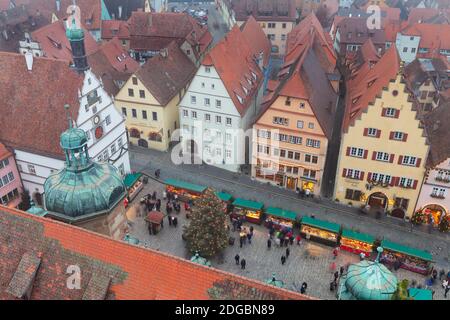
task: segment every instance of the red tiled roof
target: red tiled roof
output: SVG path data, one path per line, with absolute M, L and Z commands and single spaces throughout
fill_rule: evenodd
M 373 43 L 370 38 L 369 38 L 358 51 L 354 52 L 348 52 L 347 55 L 348 63 L 348 67 L 352 76 L 354 76 L 356 72 L 358 72 L 363 65 L 366 64 L 369 66 L 375 64 L 380 60 L 380 56 Z
M 407 23 L 411 25 L 418 23 L 450 23 L 449 19 L 450 15 L 450 10 L 439 9 L 429 8 L 411 8 L 409 13 Z
M 159 103 L 163 106 L 167 105 L 173 97 L 179 93 L 181 89 L 187 86 L 195 74 L 196 68 L 192 61 L 188 58 L 176 43 L 177 42 L 172 42 L 167 48 L 168 56 L 164 57 L 160 55 L 154 57 L 150 59 L 136 72 L 136 76 L 141 80 L 144 85 L 151 93 Z
M 245 115 L 249 105 L 263 81 L 263 75 L 254 58 L 254 51 L 256 47 L 248 43 L 249 39 L 245 37 L 236 24 L 232 29 L 207 55 L 204 60 L 206 65 L 211 65 L 212 62 L 227 90 L 234 104 L 241 116 Z M 239 100 L 238 96 L 242 99 L 242 104 Z M 257 75 L 255 81 L 253 74 Z M 243 87 L 246 88 L 247 92 L 246 94 Z
M 130 38 L 130 33 L 129 26 L 127 21 L 117 20 L 103 20 L 102 23 L 101 37 L 108 40 L 114 38 L 112 37 L 117 37 L 122 40 L 122 39 L 126 39 L 129 40 Z
M 77 300 L 90 297 L 123 300 L 166 299 L 175 300 L 179 299 L 190 300 L 216 299 L 225 300 L 229 299 L 280 300 L 312 300 L 313 298 L 280 288 L 204 266 L 170 255 L 119 241 L 70 225 L 0 206 L 0 259 L 0 299 L 12 299 L 16 298 L 6 291 L 14 274 L 19 275 L 16 271 L 23 256 L 37 257 L 41 262 L 35 278 L 28 279 L 33 285 L 30 298 L 34 300 Z M 72 290 L 67 287 L 67 270 L 69 266 L 78 266 L 82 273 L 80 290 Z M 100 277 L 105 280 L 92 282 Z
M 5 159 L 11 156 L 12 154 L 6 147 L 5 145 L 0 142 L 0 161 Z
M 247 40 L 248 45 L 250 46 L 253 53 L 254 57 L 258 57 L 262 51 L 264 59 L 263 65 L 266 66 L 269 60 L 271 51 L 271 44 L 261 27 L 255 19 L 251 15 L 247 20 L 241 27 L 241 31 L 243 35 Z
M 354 77 L 347 81 L 347 85 L 346 106 L 343 125 L 343 131 L 346 132 L 348 128 L 352 123 L 370 105 L 381 92 L 383 88 L 388 86 L 389 82 L 395 80 L 400 66 L 400 59 L 396 47 L 394 46 L 389 49 L 375 65 L 371 67 L 368 63 L 362 65 Z
M 386 37 L 383 29 L 374 29 L 370 30 L 367 26 L 367 18 L 361 17 L 347 17 L 339 22 L 338 26 L 340 35 L 340 44 L 359 44 L 361 45 L 370 37 L 376 46 L 381 45 L 385 46 Z M 372 34 L 372 36 L 369 35 Z
M 68 126 L 63 106 L 68 103 L 71 107 L 70 112 L 73 119 L 77 119 L 79 106 L 78 93 L 82 86 L 83 77 L 71 69 L 66 61 L 43 58 L 34 58 L 32 71 L 28 71 L 24 55 L 0 52 L 0 64 L 2 68 L 0 75 L 0 113 L 5 120 L 0 127 L 0 140 L 7 146 L 55 157 L 63 158 L 63 153 L 59 143 L 60 134 L 66 130 Z
M 66 35 L 65 21 L 60 20 L 32 32 L 31 36 L 33 40 L 38 42 L 44 52 L 46 57 L 51 58 L 60 59 L 68 61 L 72 61 L 72 53 L 70 43 Z M 83 27 L 85 38 L 85 44 L 86 54 L 88 55 L 99 49 L 99 47 L 97 43 L 88 31 Z
M 226 0 L 228 8 L 232 8 L 235 13 L 236 21 L 246 21 L 251 14 L 257 21 L 295 21 L 297 13 L 294 0 Z
M 450 158 L 450 129 L 449 131 L 450 123 L 450 102 L 444 102 L 432 111 L 424 116 L 424 122 L 430 147 L 430 151 L 427 160 L 427 166 L 432 167 L 432 168 Z
M 450 25 L 446 24 L 433 24 L 417 23 L 401 32 L 404 35 L 409 35 L 420 36 L 421 38 L 419 46 L 421 48 L 429 48 L 429 52 L 422 57 L 438 57 L 440 49 L 445 49 L 450 50 Z M 417 55 L 420 56 L 420 53 Z

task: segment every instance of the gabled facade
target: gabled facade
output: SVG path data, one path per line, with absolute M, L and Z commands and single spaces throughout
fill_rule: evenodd
M 173 41 L 161 54 L 150 59 L 134 74 L 128 80 L 116 96 L 115 101 L 117 109 L 125 118 L 130 142 L 142 147 L 165 151 L 169 148 L 172 135 L 179 126 L 179 119 L 178 106 L 188 87 L 195 73 L 196 67 L 183 52 Z
M 250 137 L 244 138 L 243 132 L 249 129 L 257 113 L 263 92 L 264 74 L 270 52 L 270 44 L 262 30 L 248 37 L 244 28 L 243 32 L 235 25 L 223 40 L 215 46 L 202 62 L 186 94 L 180 104 L 180 125 L 183 154 L 195 157 L 202 157 L 206 163 L 234 172 L 239 171 L 242 164 L 247 163 L 251 160 Z
M 334 115 L 338 97 L 337 93 L 339 80 L 339 75 L 335 72 L 336 60 L 332 46 L 316 17 L 312 14 L 306 18 L 289 34 L 288 43 L 288 52 L 277 82 L 265 97 L 262 112 L 253 126 L 253 156 L 252 177 L 264 182 L 269 182 L 293 190 L 299 189 L 319 195 L 321 191 L 323 173 L 329 139 L 331 139 Z
M 358 207 L 384 212 L 399 218 L 410 217 L 414 211 L 425 171 L 425 163 L 428 152 L 428 147 L 424 130 L 420 125 L 416 104 L 404 81 L 399 56 L 395 48 L 390 48 L 375 66 L 363 65 L 360 69 L 347 83 L 346 106 L 336 180 L 334 198 L 343 203 Z
M 15 208 L 20 204 L 21 200 L 20 196 L 23 191 L 23 188 L 19 172 L 17 168 L 13 152 L 7 148 L 0 141 L 0 204 L 4 206 Z

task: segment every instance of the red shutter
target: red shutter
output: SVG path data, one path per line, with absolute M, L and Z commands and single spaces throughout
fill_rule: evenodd
M 359 180 L 363 180 L 364 179 L 364 175 L 365 173 L 364 172 L 360 172 L 360 175 Z
M 390 134 L 389 139 L 392 140 L 393 140 L 394 136 L 394 132 L 391 131 Z
M 408 134 L 404 133 L 403 137 L 403 141 L 407 141 Z
M 347 146 L 346 155 L 347 156 L 351 155 L 350 154 L 350 149 L 352 148 L 348 147 Z
M 412 188 L 415 189 L 417 188 L 418 180 L 414 180 Z
M 397 177 L 392 177 L 391 179 L 390 186 L 395 186 L 396 178 Z
M 395 113 L 395 118 L 399 118 L 400 110 L 396 110 Z
M 368 128 L 365 128 L 364 131 L 363 135 L 366 136 L 368 136 Z
M 372 174 L 373 173 L 369 172 L 367 177 L 367 181 L 371 181 Z
M 379 138 L 380 138 L 381 132 L 381 130 L 377 129 L 376 137 Z
M 364 150 L 364 157 L 363 155 L 364 159 L 367 159 L 368 154 L 368 150 Z
M 394 159 L 394 154 L 391 154 L 390 157 L 390 161 L 388 162 L 393 163 Z
M 416 162 L 416 167 L 420 167 L 421 162 L 421 158 L 418 158 Z
M 343 169 L 343 173 L 342 176 L 345 177 L 346 177 L 347 171 L 347 169 Z
M 399 186 L 400 182 L 400 177 L 395 177 L 396 181 L 395 182 L 395 186 Z
M 386 116 L 386 108 L 382 108 L 382 111 L 381 116 L 384 117 Z
M 403 160 L 403 156 L 400 155 L 398 160 L 398 164 L 400 164 L 401 165 Z
M 373 160 L 377 159 L 376 158 L 376 153 L 378 152 L 374 151 L 373 150 L 372 159 Z

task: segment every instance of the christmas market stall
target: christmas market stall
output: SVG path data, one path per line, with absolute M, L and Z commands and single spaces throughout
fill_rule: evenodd
M 330 222 L 313 218 L 307 216 L 303 216 L 301 221 L 301 225 L 300 232 L 303 237 L 328 245 L 335 246 L 338 244 L 338 239 L 341 226 L 335 223 Z
M 128 195 L 130 200 L 133 200 L 143 188 L 143 184 L 142 179 L 141 180 L 142 174 L 140 173 L 130 173 L 132 174 L 127 174 L 124 179 L 124 183 L 128 191 Z
M 428 289 L 410 288 L 408 291 L 409 297 L 415 300 L 433 300 L 432 295 L 433 297 L 432 291 Z
M 297 214 L 295 212 L 289 211 L 274 207 L 270 207 L 265 210 L 266 217 L 265 224 L 266 227 L 269 227 L 270 224 L 274 226 L 274 228 L 279 230 L 286 229 L 292 230 L 295 222 L 297 218 Z
M 147 216 L 145 219 L 148 224 L 148 228 L 150 236 L 151 235 L 155 235 L 160 231 L 163 226 L 164 213 L 157 211 L 151 211 Z
M 207 187 L 199 185 L 193 184 L 178 180 L 172 179 L 168 179 L 163 182 L 167 185 L 165 190 L 173 194 L 178 194 L 179 200 L 187 202 L 187 201 L 196 199 L 203 194 Z
M 348 251 L 357 254 L 364 253 L 366 257 L 369 257 L 373 250 L 373 246 L 375 241 L 374 237 L 370 235 L 357 232 L 347 229 L 343 229 L 341 236 L 340 243 L 340 249 Z
M 232 203 L 232 195 L 224 192 L 215 192 L 215 194 L 222 202 L 224 206 L 224 210 L 227 214 L 231 211 Z
M 233 210 L 232 217 L 237 218 L 243 217 L 249 222 L 257 224 L 260 224 L 262 220 L 262 210 L 264 205 L 258 202 L 237 198 L 232 204 L 234 208 Z
M 422 274 L 427 275 L 430 273 L 432 260 L 432 255 L 427 251 L 412 248 L 399 244 L 387 240 L 383 240 L 381 245 L 384 249 L 382 259 L 383 263 L 389 264 L 394 266 L 398 263 L 398 267 Z

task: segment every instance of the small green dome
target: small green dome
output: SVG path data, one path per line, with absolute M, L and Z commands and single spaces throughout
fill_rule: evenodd
M 126 188 L 117 169 L 113 166 L 109 164 L 100 164 L 91 162 L 87 167 L 80 171 L 69 170 L 66 168 L 49 177 L 44 184 L 46 209 L 50 214 L 55 213 L 58 215 L 71 219 L 96 213 L 101 213 L 112 210 L 126 195 Z
M 84 32 L 82 29 L 74 28 L 71 27 L 66 30 L 66 35 L 70 42 L 71 41 L 80 41 L 84 39 Z
M 376 261 L 367 261 L 365 260 L 350 266 L 344 280 L 346 284 L 344 284 L 346 291 L 358 300 L 390 300 L 397 289 L 397 277 L 382 264 Z
M 87 138 L 86 134 L 82 129 L 76 128 L 69 128 L 69 129 L 62 133 L 60 137 L 60 143 L 61 147 L 65 150 L 76 150 L 80 149 L 87 144 Z

